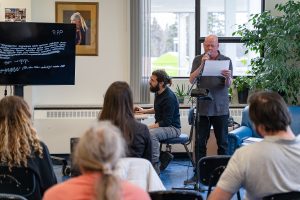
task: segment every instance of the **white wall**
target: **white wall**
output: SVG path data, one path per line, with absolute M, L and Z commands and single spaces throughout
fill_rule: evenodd
M 75 86 L 36 86 L 32 87 L 32 97 L 34 105 L 95 105 L 103 102 L 103 96 L 108 86 L 114 81 L 118 80 L 129 81 L 129 41 L 128 6 L 128 0 L 103 0 L 97 1 L 99 5 L 98 43 L 99 56 L 76 56 L 76 71 Z M 55 22 L 55 1 L 51 0 L 32 0 L 32 22 Z M 80 0 L 80 2 L 92 2 L 89 0 Z
M 32 10 L 31 4 L 31 0 L 9 0 L 11 1 L 4 0 L 0 0 L 0 21 L 5 21 L 5 8 L 19 8 L 21 9 L 26 8 L 26 19 L 27 21 L 31 21 L 31 14 Z M 32 97 L 31 88 L 28 88 L 28 87 L 24 89 L 25 91 L 23 92 L 27 94 L 27 97 L 26 95 L 25 99 L 32 108 Z M 1 86 L 0 89 L 0 97 L 3 97 L 4 95 L 4 91 L 5 87 Z M 12 87 L 8 87 L 7 90 L 7 95 L 11 95 L 12 92 L 13 94 L 13 89 Z
M 21 9 L 26 8 L 26 20 L 30 21 L 31 19 L 31 0 L 9 0 L 11 1 L 4 0 L 0 0 L 0 21 L 4 21 L 5 19 L 5 8 L 19 8 Z
M 108 86 L 114 81 L 118 80 L 129 81 L 129 40 L 130 36 L 129 29 L 129 0 L 100 0 L 102 1 L 93 0 L 99 3 L 98 45 L 99 49 L 99 56 L 76 56 L 76 77 L 74 86 L 25 86 L 25 98 L 30 104 L 37 105 L 95 105 L 103 103 L 103 96 Z M 6 7 L 27 8 L 28 19 L 34 22 L 55 22 L 55 1 L 51 0 L 0 0 L 0 8 L 2 11 Z M 278 0 L 274 1 L 266 0 L 266 10 L 273 10 L 276 3 L 286 2 L 288 0 Z M 4 11 L 0 13 L 0 20 L 4 21 Z M 91 0 L 80 0 L 80 2 L 91 2 Z M 1 87 L 0 94 L 3 94 Z M 77 0 L 71 0 L 74 2 Z

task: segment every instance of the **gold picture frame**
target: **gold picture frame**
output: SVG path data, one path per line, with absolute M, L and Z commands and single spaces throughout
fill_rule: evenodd
M 58 23 L 76 23 L 76 55 L 83 56 L 98 56 L 98 3 L 96 2 L 55 2 L 55 21 Z

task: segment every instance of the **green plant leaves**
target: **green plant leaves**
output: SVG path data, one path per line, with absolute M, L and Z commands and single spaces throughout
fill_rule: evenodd
M 251 88 L 264 89 L 285 93 L 285 99 L 293 104 L 297 104 L 297 98 L 300 94 L 300 28 L 299 24 L 300 14 L 300 2 L 290 0 L 283 4 L 278 4 L 274 7 L 277 11 L 281 12 L 281 16 L 272 16 L 270 12 L 266 11 L 260 14 L 255 14 L 251 16 L 247 24 L 240 25 L 234 35 L 240 35 L 244 44 L 248 49 L 260 54 L 260 57 L 257 57 L 251 60 L 250 64 L 252 68 L 251 72 L 254 76 L 250 82 Z M 234 81 L 237 85 L 238 90 L 243 86 L 242 79 L 241 81 L 238 76 Z

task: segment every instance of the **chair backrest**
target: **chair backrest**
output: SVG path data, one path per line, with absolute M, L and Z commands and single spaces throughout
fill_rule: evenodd
M 275 194 L 265 197 L 263 197 L 263 200 L 300 200 L 300 191 L 296 192 L 292 192 L 284 193 Z
M 215 156 L 210 156 L 204 157 L 200 159 L 197 166 L 198 173 L 198 179 L 201 184 L 208 186 L 215 186 L 219 179 L 223 171 L 227 165 L 231 156 L 227 155 L 217 155 Z
M 249 106 L 247 106 L 243 109 L 242 113 L 242 117 L 241 126 L 245 126 L 249 127 L 252 132 L 252 136 L 250 137 L 259 137 L 259 138 L 261 137 L 255 130 L 253 126 L 253 124 L 251 120 L 250 121 L 249 110 Z
M 290 106 L 288 107 L 292 118 L 291 128 L 295 135 L 296 135 L 300 134 L 300 122 L 299 124 L 300 118 L 300 106 Z
M 28 199 L 24 197 L 19 195 L 4 193 L 0 193 L 0 200 L 26 200 Z
M 149 192 L 149 194 L 152 200 L 201 200 L 203 199 L 200 193 L 195 191 L 176 190 L 175 190 L 170 190 L 166 191 L 159 191 Z
M 6 193 L 20 195 L 27 198 L 28 199 L 41 199 L 41 195 L 39 187 L 37 181 L 38 180 L 36 175 L 35 175 L 34 171 L 29 168 L 21 167 L 13 167 L 10 169 L 6 166 L 0 166 L 0 193 Z
M 142 188 L 146 191 L 154 191 L 165 190 L 165 188 L 159 177 L 154 169 L 152 165 L 148 160 L 141 158 L 122 158 L 118 161 L 115 171 L 114 169 L 114 173 L 122 179 L 130 182 L 133 184 L 137 185 Z

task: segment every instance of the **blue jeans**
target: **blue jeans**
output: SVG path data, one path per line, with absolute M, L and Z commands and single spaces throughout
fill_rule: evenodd
M 171 138 L 179 137 L 181 133 L 181 130 L 178 128 L 171 126 L 169 127 L 162 127 L 151 129 L 149 129 L 152 142 L 152 160 L 153 164 L 157 163 L 159 162 L 160 148 L 160 141 L 165 140 Z

